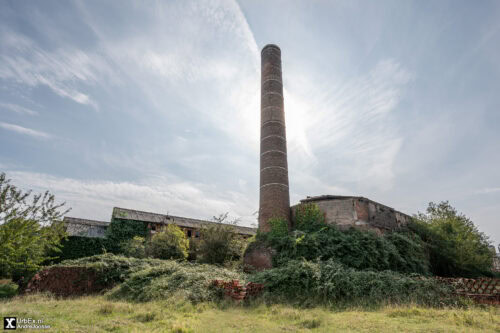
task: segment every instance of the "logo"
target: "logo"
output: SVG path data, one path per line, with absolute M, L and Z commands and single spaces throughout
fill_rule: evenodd
M 15 330 L 17 326 L 16 325 L 16 321 L 17 321 L 16 317 L 4 317 L 4 330 Z

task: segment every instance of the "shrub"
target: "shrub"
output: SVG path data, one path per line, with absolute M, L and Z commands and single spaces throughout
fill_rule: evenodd
M 317 230 L 324 226 L 325 222 L 325 217 L 319 208 L 317 204 L 313 203 L 309 203 L 305 204 L 301 204 L 295 209 L 294 218 L 294 225 L 296 229 L 304 231 Z
M 237 234 L 232 225 L 222 223 L 227 219 L 227 213 L 214 218 L 216 223 L 203 226 L 200 230 L 200 240 L 198 244 L 197 259 L 199 262 L 213 264 L 222 264 L 242 258 L 247 243 L 243 238 Z M 233 221 L 232 224 L 235 225 L 237 221 Z
M 146 256 L 146 245 L 144 237 L 136 236 L 131 239 L 121 244 L 122 251 L 121 251 L 125 256 L 137 258 L 145 258 Z
M 293 260 L 280 267 L 257 273 L 249 277 L 250 281 L 264 284 L 266 290 L 271 301 L 297 301 L 303 304 L 348 304 L 377 305 L 385 303 L 413 303 L 437 306 L 445 304 L 452 304 L 457 301 L 451 294 L 451 288 L 432 279 L 415 276 L 409 276 L 389 271 L 378 272 L 372 271 L 361 271 L 346 267 L 340 263 L 332 260 L 315 262 Z
M 169 224 L 161 231 L 153 235 L 150 241 L 146 246 L 146 253 L 153 258 L 164 259 L 178 259 L 185 260 L 188 255 L 189 242 L 184 233 L 179 227 L 173 224 Z
M 5 283 L 0 283 L 0 300 L 14 297 L 17 293 L 18 289 L 18 285 L 12 282 L 9 282 Z

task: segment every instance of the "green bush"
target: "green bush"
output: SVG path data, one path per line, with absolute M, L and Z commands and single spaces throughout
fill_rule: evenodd
M 163 259 L 178 259 L 185 260 L 188 256 L 189 241 L 183 231 L 176 225 L 172 224 L 168 224 L 163 230 L 153 235 L 150 241 L 146 243 L 146 254 L 154 258 Z
M 241 259 L 247 243 L 241 236 L 237 234 L 232 225 L 225 224 L 223 223 L 227 217 L 227 214 L 223 214 L 216 218 L 214 218 L 216 223 L 203 226 L 200 230 L 200 240 L 198 244 L 197 255 L 197 260 L 202 263 L 215 264 L 221 264 Z M 236 220 L 232 222 L 235 224 Z
M 308 203 L 304 204 L 300 204 L 295 210 L 294 217 L 294 225 L 295 229 L 304 231 L 317 230 L 325 225 L 325 217 L 324 213 L 322 213 L 317 204 L 313 203 Z
M 18 285 L 12 282 L 7 282 L 9 283 L 0 283 L 0 300 L 14 297 L 17 293 L 18 289 Z
M 409 276 L 390 271 L 377 272 L 373 271 L 361 271 L 346 267 L 338 262 L 331 260 L 321 262 L 299 261 L 293 260 L 280 267 L 257 273 L 249 277 L 250 281 L 264 284 L 267 296 L 272 301 L 284 302 L 282 301 L 298 302 L 305 305 L 324 304 L 336 305 L 343 304 L 356 304 L 373 306 L 383 304 L 398 303 L 415 303 L 425 305 L 438 306 L 446 304 L 455 304 L 458 300 L 452 296 L 450 287 L 441 284 L 431 278 L 426 278 L 415 276 Z
M 144 237 L 136 236 L 132 237 L 134 238 L 128 240 L 128 241 L 123 242 L 121 247 L 122 249 L 121 253 L 122 252 L 125 256 L 137 258 L 145 258 L 146 256 L 146 242 Z

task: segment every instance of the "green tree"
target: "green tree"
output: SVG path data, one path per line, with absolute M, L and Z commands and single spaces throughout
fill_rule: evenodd
M 197 255 L 197 260 L 204 263 L 217 264 L 221 264 L 240 259 L 243 255 L 247 242 L 235 231 L 234 226 L 238 224 L 238 220 L 234 220 L 226 224 L 228 213 L 226 213 L 213 218 L 215 223 L 203 226 L 200 231 L 200 240 L 198 244 Z
M 145 237 L 135 236 L 133 238 L 126 241 L 121 244 L 122 252 L 125 255 L 129 257 L 141 258 L 145 258 L 146 256 L 146 246 Z
M 161 259 L 180 259 L 184 260 L 188 257 L 189 242 L 183 231 L 177 226 L 173 224 L 168 224 L 163 230 L 153 235 L 150 241 L 146 243 L 146 253 L 150 256 Z
M 492 265 L 492 255 L 488 238 L 484 233 L 480 232 L 471 220 L 451 206 L 448 201 L 444 201 L 437 204 L 431 202 L 428 207 L 425 213 L 419 213 L 410 226 L 427 244 L 430 259 L 431 269 L 434 274 L 444 276 L 475 276 L 490 272 Z
M 10 277 L 17 282 L 23 275 L 26 279 L 38 269 L 43 262 L 54 258 L 49 254 L 59 251 L 61 240 L 67 237 L 61 219 L 69 210 L 63 210 L 64 203 L 56 205 L 54 196 L 48 192 L 33 195 L 31 190 L 26 192 L 14 186 L 4 173 L 0 173 L 0 276 Z

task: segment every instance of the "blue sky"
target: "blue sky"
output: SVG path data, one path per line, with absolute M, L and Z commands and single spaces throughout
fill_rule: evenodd
M 473 220 L 497 244 L 500 240 L 500 43 L 500 1 L 242 1 L 5 1 L 0 1 L 0 168 L 19 186 L 39 191 L 48 189 L 74 209 L 69 215 L 109 221 L 113 206 L 201 218 L 228 212 L 246 225 L 256 222 L 258 204 L 260 49 L 268 43 L 277 43 L 282 49 L 291 197 L 293 205 L 306 196 L 326 194 L 361 195 L 411 214 L 426 210 L 428 202 L 446 200 Z

